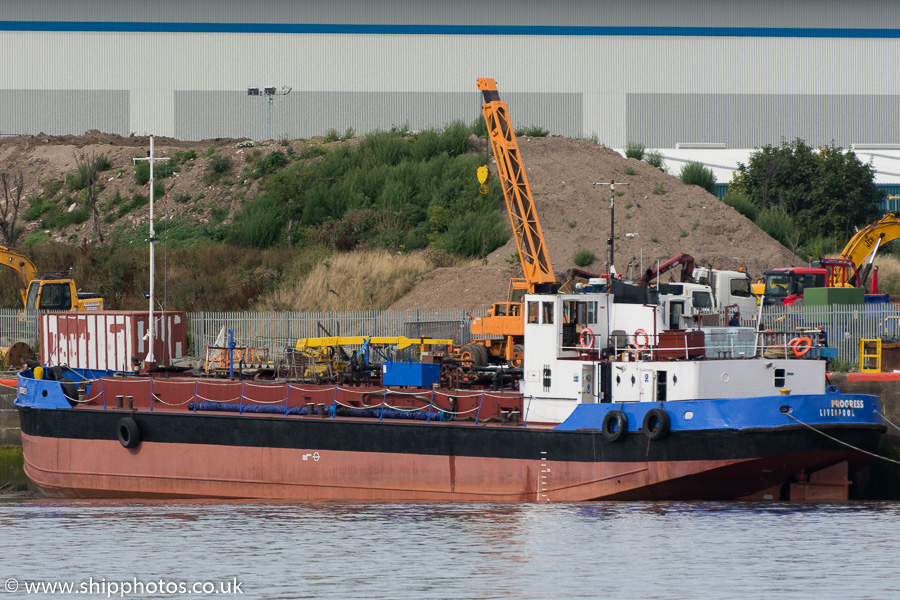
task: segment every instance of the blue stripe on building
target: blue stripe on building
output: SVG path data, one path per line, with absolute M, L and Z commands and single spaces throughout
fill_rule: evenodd
M 0 30 L 28 32 L 128 32 L 151 33 L 241 33 L 296 34 L 377 34 L 400 35 L 485 35 L 550 36 L 642 36 L 665 37 L 757 37 L 780 38 L 857 38 L 900 39 L 900 29 L 850 28 L 768 28 L 716 27 L 547 26 L 471 25 L 382 24 L 314 24 L 162 22 L 42 21 L 0 21 Z

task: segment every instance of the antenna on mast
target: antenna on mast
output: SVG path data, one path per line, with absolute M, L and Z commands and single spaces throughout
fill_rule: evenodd
M 630 184 L 626 182 L 616 182 L 612 180 L 609 182 L 598 182 L 593 184 L 595 188 L 598 186 L 609 186 L 610 194 L 610 235 L 608 239 L 608 254 L 607 275 L 611 280 L 614 267 L 614 245 L 615 241 L 614 228 L 615 185 L 626 186 Z

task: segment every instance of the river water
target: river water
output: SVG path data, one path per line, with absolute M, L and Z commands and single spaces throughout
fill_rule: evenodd
M 354 598 L 373 599 L 590 598 L 703 599 L 707 598 L 814 599 L 900 599 L 900 503 L 797 504 L 691 503 L 495 504 L 378 504 L 374 505 L 177 502 L 52 501 L 13 499 L 0 502 L 0 587 L 0 598 L 120 597 L 143 598 Z M 73 592 L 65 591 L 30 593 L 28 586 L 73 584 Z

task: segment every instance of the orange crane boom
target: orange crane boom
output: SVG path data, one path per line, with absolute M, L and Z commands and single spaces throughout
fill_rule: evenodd
M 482 91 L 484 102 L 482 108 L 500 179 L 525 279 L 530 291 L 534 291 L 535 285 L 557 283 L 535 208 L 534 202 L 509 114 L 506 102 L 500 100 L 495 79 L 479 78 L 477 82 L 478 89 Z

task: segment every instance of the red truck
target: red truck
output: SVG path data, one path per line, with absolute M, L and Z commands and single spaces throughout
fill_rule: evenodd
M 810 287 L 827 287 L 828 272 L 825 268 L 797 267 L 788 267 L 765 270 L 764 305 L 770 305 L 781 304 L 789 307 L 797 300 L 803 297 L 803 289 Z

